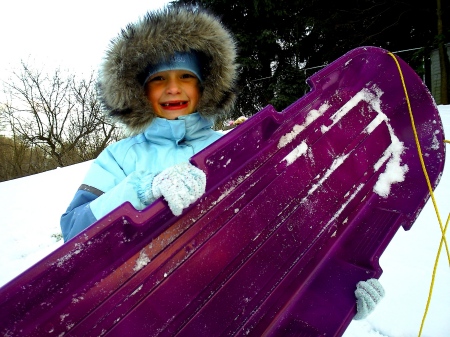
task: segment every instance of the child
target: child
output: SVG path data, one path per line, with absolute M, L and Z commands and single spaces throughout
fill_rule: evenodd
M 131 136 L 107 147 L 93 163 L 78 191 L 61 220 L 62 233 L 65 241 L 70 239 L 121 204 L 129 200 L 136 209 L 141 210 L 161 196 L 165 198 L 174 214 L 179 215 L 183 209 L 198 199 L 205 192 L 206 178 L 202 171 L 188 163 L 188 159 L 223 135 L 211 129 L 214 117 L 229 112 L 235 101 L 235 84 L 237 75 L 236 46 L 234 39 L 216 17 L 204 10 L 187 7 L 170 7 L 163 10 L 149 13 L 138 22 L 127 26 L 111 44 L 99 74 L 99 92 L 103 104 L 111 116 L 122 122 Z
M 137 209 L 141 210 L 163 195 L 174 215 L 178 215 L 205 192 L 206 178 L 203 172 L 189 163 L 189 158 L 219 138 L 222 134 L 212 130 L 212 119 L 231 110 L 235 99 L 235 84 L 237 73 L 235 41 L 228 31 L 222 26 L 217 18 L 203 10 L 186 7 L 170 7 L 159 12 L 149 13 L 139 23 L 131 24 L 113 41 L 100 72 L 99 87 L 102 102 L 111 115 L 123 123 L 132 136 L 107 147 L 93 163 L 83 182 L 61 220 L 61 225 L 64 241 L 68 240 L 127 200 Z M 372 311 L 385 292 L 376 278 L 358 284 L 356 293 L 358 312 L 356 319 L 363 318 Z

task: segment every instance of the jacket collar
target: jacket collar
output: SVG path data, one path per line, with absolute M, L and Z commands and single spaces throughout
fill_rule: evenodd
M 156 143 L 162 143 L 166 141 L 174 141 L 178 143 L 182 141 L 189 141 L 205 137 L 209 135 L 213 124 L 211 120 L 206 119 L 197 112 L 187 115 L 181 116 L 174 120 L 169 120 L 162 118 L 156 117 L 144 132 L 144 136 L 150 141 Z

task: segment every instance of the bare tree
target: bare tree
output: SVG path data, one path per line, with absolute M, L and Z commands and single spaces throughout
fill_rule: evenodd
M 16 137 L 11 137 L 0 136 L 0 181 L 4 181 L 21 177 L 41 172 L 55 167 L 54 162 L 47 160 L 45 153 L 40 149 L 36 147 L 30 147 L 27 143 Z
M 6 106 L 0 102 L 0 130 L 3 134 L 0 137 L 0 181 L 4 181 L 21 177 L 41 172 L 53 168 L 57 166 L 40 148 L 33 146 L 28 142 L 15 133 L 16 129 L 10 126 L 14 124 L 14 120 L 9 118 L 6 112 Z
M 9 101 L 0 107 L 1 113 L 7 116 L 10 127 L 15 136 L 32 147 L 36 147 L 40 149 L 59 166 L 65 166 L 94 158 L 110 143 L 120 138 L 120 130 L 102 113 L 95 86 L 94 72 L 88 79 L 78 80 L 75 75 L 67 74 L 65 75 L 58 69 L 50 76 L 40 71 L 33 70 L 23 62 L 21 72 L 13 72 L 13 77 L 6 85 L 6 93 Z

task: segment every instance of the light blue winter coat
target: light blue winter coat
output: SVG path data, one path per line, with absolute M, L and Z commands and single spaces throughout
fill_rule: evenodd
M 180 117 L 174 121 L 156 117 L 144 132 L 133 137 L 124 139 L 107 147 L 92 164 L 83 182 L 65 213 L 61 216 L 61 227 L 64 240 L 68 240 L 128 200 L 136 209 L 140 210 L 147 206 L 141 202 L 138 196 L 139 182 L 146 177 L 152 178 L 161 171 L 176 164 L 188 161 L 192 156 L 220 138 L 222 134 L 213 130 L 211 121 L 205 119 L 196 113 Z

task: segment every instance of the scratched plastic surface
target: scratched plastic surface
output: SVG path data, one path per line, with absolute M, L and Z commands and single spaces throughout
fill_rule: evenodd
M 354 289 L 358 281 L 381 276 L 379 258 L 400 226 L 409 230 L 428 198 L 428 191 L 418 157 L 404 93 L 395 61 L 382 49 L 368 47 L 354 49 L 310 78 L 311 92 L 280 113 L 268 106 L 193 158 L 192 163 L 207 172 L 207 191 L 203 198 L 179 217 L 174 217 L 163 200 L 159 200 L 140 213 L 129 204 L 123 205 L 0 289 L 0 332 L 2 336 L 301 336 L 341 336 L 355 314 Z M 404 76 L 427 169 L 433 186 L 438 183 L 444 164 L 443 130 L 437 109 L 428 90 L 408 65 L 399 60 Z M 403 150 L 397 165 L 404 173 L 403 181 L 391 184 L 388 195 L 383 197 L 373 190 L 394 157 L 388 149 L 403 142 Z

